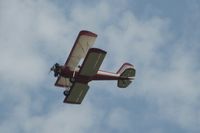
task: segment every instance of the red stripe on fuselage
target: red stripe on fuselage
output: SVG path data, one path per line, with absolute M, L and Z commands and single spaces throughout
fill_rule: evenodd
M 74 72 L 75 73 L 75 77 L 73 78 L 77 79 L 75 80 L 82 83 L 86 83 L 92 80 L 116 80 L 121 79 L 120 75 L 115 73 L 103 71 L 101 70 L 98 71 L 97 74 L 91 77 L 86 76 L 82 75 L 79 75 L 79 71 L 80 69 L 75 70 L 75 72 L 70 70 L 68 67 L 62 67 L 62 69 L 60 75 L 64 77 L 69 78 L 73 77 Z

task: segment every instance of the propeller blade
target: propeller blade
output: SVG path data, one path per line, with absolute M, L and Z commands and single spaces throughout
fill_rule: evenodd
M 49 73 L 50 75 L 51 71 L 54 71 L 55 69 L 55 65 L 54 65 L 50 68 Z
M 48 73 L 49 75 L 51 72 L 51 68 Z

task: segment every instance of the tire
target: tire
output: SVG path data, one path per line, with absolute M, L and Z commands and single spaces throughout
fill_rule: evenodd
M 71 79 L 70 77 L 70 82 L 73 83 L 75 82 L 75 78 L 73 76 Z
M 69 91 L 66 90 L 62 93 L 67 97 L 69 95 Z

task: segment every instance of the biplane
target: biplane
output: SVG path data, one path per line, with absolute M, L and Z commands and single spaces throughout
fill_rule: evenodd
M 100 67 L 105 57 L 107 52 L 101 49 L 97 48 L 92 48 L 93 44 L 94 44 L 97 37 L 97 34 L 87 31 L 83 30 L 85 31 L 80 31 L 72 49 L 69 55 L 67 60 L 64 65 L 59 65 L 58 63 L 54 64 L 50 70 L 54 72 L 54 76 L 58 78 L 57 79 L 55 83 L 55 86 L 61 87 L 65 88 L 65 91 L 63 92 L 65 96 L 64 103 L 79 104 L 81 104 L 89 88 L 88 82 L 95 80 L 116 80 L 118 81 L 117 86 L 121 88 L 125 88 L 131 83 L 135 76 L 136 71 L 134 68 L 134 66 L 128 63 L 124 63 L 119 70 L 115 73 L 99 70 Z M 79 65 L 80 60 L 83 59 L 82 65 Z

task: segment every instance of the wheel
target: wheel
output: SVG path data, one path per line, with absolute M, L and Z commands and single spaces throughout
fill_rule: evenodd
M 73 83 L 75 82 L 75 78 L 73 76 L 71 79 L 70 77 L 70 82 Z
M 69 91 L 67 90 L 66 90 L 62 93 L 67 97 L 69 95 Z

